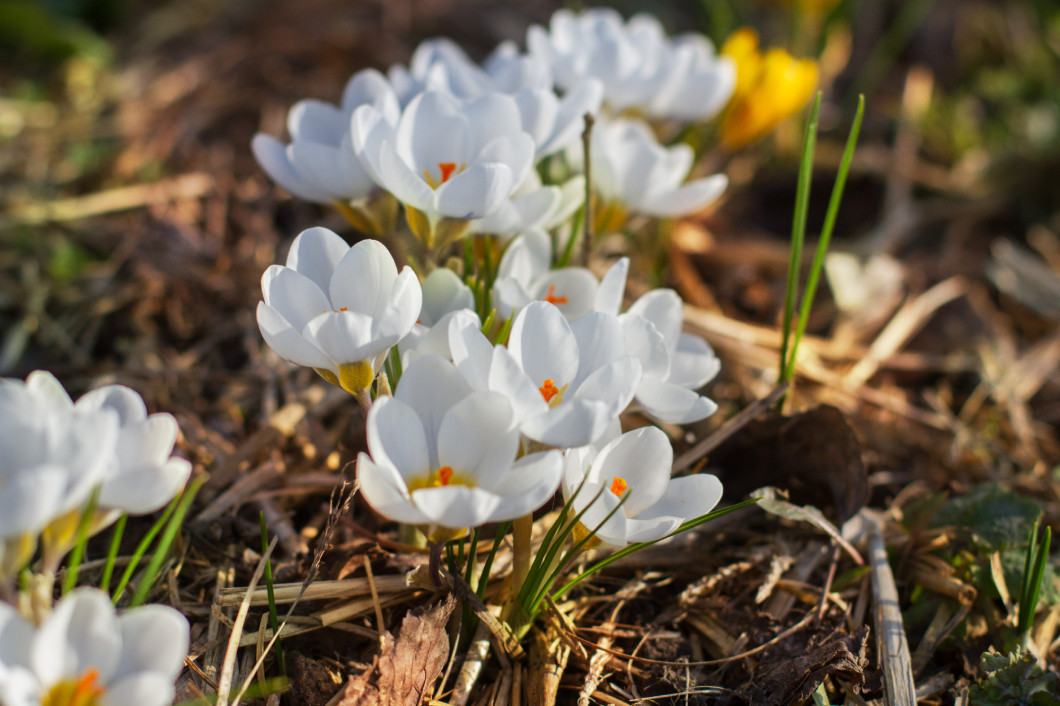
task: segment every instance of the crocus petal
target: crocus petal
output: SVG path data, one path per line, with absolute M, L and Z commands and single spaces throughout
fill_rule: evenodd
M 706 514 L 712 510 L 720 500 L 723 488 L 718 478 L 714 475 L 701 473 L 672 479 L 665 493 L 659 501 L 639 515 L 639 519 L 647 520 L 659 517 L 677 517 L 683 522 Z
M 131 675 L 107 686 L 105 698 L 107 704 L 137 704 L 137 706 L 163 706 L 172 703 L 175 693 L 174 679 L 154 672 L 145 672 Z M 152 649 L 157 649 L 153 644 Z
M 553 497 L 559 485 L 563 470 L 563 457 L 557 450 L 530 454 L 521 458 L 512 466 L 510 471 L 493 490 L 503 499 L 489 520 L 493 522 L 502 522 L 526 515 L 537 510 Z
M 671 355 L 672 363 L 669 377 L 665 378 L 667 382 L 692 389 L 696 389 L 713 379 L 720 370 L 720 362 L 713 350 L 703 339 L 693 335 L 683 333 L 678 338 L 677 345 Z
M 453 529 L 476 527 L 488 522 L 500 503 L 500 497 L 488 490 L 455 485 L 451 486 L 423 488 L 412 492 L 412 501 L 421 512 L 434 524 Z
M 288 148 L 288 155 L 295 170 L 314 190 L 326 196 L 329 201 L 360 196 L 361 194 L 344 194 L 344 178 L 339 160 L 339 154 L 337 146 L 326 145 L 313 142 L 295 141 Z
M 687 424 L 705 419 L 717 410 L 717 403 L 687 388 L 667 383 L 657 379 L 645 378 L 637 389 L 636 400 L 650 416 L 658 420 L 674 424 Z
M 0 538 L 18 537 L 24 534 L 36 534 L 59 513 L 62 506 L 68 479 L 68 471 L 57 463 L 35 467 L 31 472 L 16 472 L 5 475 L 0 473 L 0 482 L 3 486 L 3 491 L 0 495 Z M 9 444 L 3 444 L 2 448 L 9 448 Z
M 53 684 L 64 678 L 80 674 L 90 668 L 96 668 L 101 682 L 106 683 L 117 668 L 121 649 L 121 639 L 115 625 L 116 619 L 113 606 L 105 594 L 98 590 L 82 588 L 71 593 L 58 604 L 53 612 L 37 630 L 36 638 L 30 646 L 29 661 L 42 684 Z
M 422 288 L 414 271 L 410 267 L 405 266 L 394 283 L 384 304 L 384 308 L 379 317 L 374 336 L 387 339 L 402 339 L 409 332 L 416 321 L 418 313 L 422 310 Z
M 422 304 L 419 321 L 426 326 L 432 326 L 440 320 L 445 314 L 462 309 L 471 309 L 474 304 L 474 296 L 469 287 L 450 269 L 446 267 L 440 267 L 431 272 L 424 280 L 422 284 Z
M 160 509 L 176 496 L 184 486 L 190 476 L 192 465 L 184 459 L 175 457 L 169 459 L 158 465 L 146 466 L 130 466 L 109 477 L 102 486 L 99 497 L 99 506 L 107 508 L 115 508 L 134 515 L 150 513 Z
M 520 424 L 520 429 L 526 436 L 545 445 L 560 448 L 571 448 L 590 444 L 604 433 L 614 415 L 609 406 L 602 402 L 590 399 L 574 399 L 525 420 Z
M 437 206 L 439 213 L 452 218 L 463 220 L 469 220 L 485 216 L 498 207 L 511 191 L 513 184 L 513 173 L 507 165 L 498 163 L 482 163 L 474 165 L 451 178 L 437 190 Z
M 548 406 L 539 389 L 527 376 L 506 347 L 498 346 L 493 349 L 489 366 L 488 389 L 499 392 L 507 398 L 512 408 L 517 423 L 548 410 Z
M 378 150 L 378 164 L 372 162 L 378 171 L 377 178 L 380 184 L 400 201 L 419 210 L 430 210 L 434 199 L 434 192 L 420 174 L 399 157 L 390 144 L 384 140 Z
M 509 339 L 508 349 L 532 382 L 540 384 L 547 379 L 553 380 L 555 385 L 560 387 L 573 381 L 578 371 L 579 352 L 576 340 L 570 326 L 557 308 L 544 302 L 532 302 L 515 317 Z
M 336 146 L 345 127 L 345 117 L 342 111 L 335 106 L 315 99 L 304 99 L 294 104 L 288 113 L 287 128 L 293 140 L 297 142 L 310 142 L 326 145 Z
M 671 348 L 675 347 L 681 330 L 683 313 L 681 298 L 671 289 L 657 289 L 648 292 L 642 296 L 629 308 L 628 313 L 638 316 L 652 323 L 667 342 Z
M 653 215 L 664 217 L 676 217 L 694 213 L 702 209 L 714 201 L 723 193 L 727 186 L 727 177 L 720 174 L 692 181 L 669 192 L 654 197 L 648 206 L 640 208 L 643 212 Z
M 388 340 L 374 338 L 374 322 L 370 316 L 354 311 L 337 311 L 320 315 L 308 323 L 303 332 L 304 336 L 322 350 L 335 365 L 364 361 L 371 361 L 377 355 L 398 342 L 396 336 Z
M 131 424 L 141 422 L 147 418 L 147 409 L 141 396 L 133 390 L 123 385 L 107 385 L 90 391 L 78 399 L 75 407 L 89 411 L 94 411 L 104 408 L 109 408 L 117 412 L 120 425 L 124 427 Z
M 496 162 L 508 166 L 512 174 L 512 180 L 506 196 L 526 178 L 534 161 L 534 141 L 526 132 L 499 135 L 483 145 L 477 157 L 476 161 L 483 163 L 491 163 Z
M 383 312 L 390 300 L 390 293 L 398 274 L 394 259 L 383 244 L 374 240 L 364 240 L 352 247 L 337 265 L 329 285 L 330 298 L 334 309 L 344 308 L 378 318 Z
M 328 292 L 332 276 L 338 264 L 351 248 L 342 237 L 327 228 L 319 227 L 312 227 L 301 232 L 292 243 L 285 265 L 311 280 L 324 293 Z
M 626 535 L 626 542 L 630 544 L 635 543 L 656 541 L 665 537 L 678 528 L 681 523 L 680 518 L 670 517 L 659 517 L 647 519 L 641 517 L 627 518 Z
M 591 374 L 607 364 L 628 356 L 625 347 L 625 336 L 622 326 L 616 317 L 597 312 L 592 312 L 570 323 L 571 329 L 577 342 L 579 354 L 579 369 L 574 385 L 576 387 Z
M 434 177 L 440 177 L 437 172 L 440 163 L 452 163 L 458 165 L 470 161 L 469 147 L 471 139 L 467 119 L 463 114 L 464 106 L 453 97 L 438 91 L 428 90 L 414 98 L 405 109 L 398 124 L 394 146 L 395 153 L 419 176 L 426 172 Z
M 673 453 L 669 440 L 659 428 L 648 426 L 627 432 L 604 447 L 593 461 L 588 476 L 589 482 L 606 487 L 610 486 L 614 478 L 622 479 L 626 484 L 629 497 L 623 505 L 622 511 L 629 517 L 636 517 L 659 500 L 665 492 L 670 481 Z
M 630 356 L 604 365 L 591 373 L 574 391 L 575 398 L 601 401 L 607 405 L 612 417 L 619 415 L 631 402 L 641 380 L 640 362 Z
M 426 434 L 416 410 L 401 400 L 393 397 L 381 397 L 372 406 L 367 417 L 366 432 L 368 447 L 376 463 L 394 468 L 406 480 L 418 476 L 426 476 L 435 461 L 432 457 L 433 438 Z
M 39 370 L 30 373 L 25 382 L 26 390 L 40 399 L 44 400 L 55 409 L 60 410 L 69 409 L 75 405 L 63 386 L 49 371 Z
M 285 144 L 271 136 L 259 133 L 253 137 L 251 145 L 254 156 L 270 178 L 293 195 L 304 200 L 324 203 L 327 199 L 327 194 L 321 192 L 307 184 L 294 168 L 288 155 Z
M 535 282 L 535 298 L 554 304 L 570 322 L 592 311 L 598 285 L 595 277 L 588 269 L 577 267 L 569 267 L 552 270 Z
M 448 411 L 461 400 L 471 393 L 471 388 L 454 365 L 437 356 L 424 355 L 414 361 L 403 373 L 394 398 L 402 401 L 415 411 L 431 448 L 431 467 L 438 467 L 435 445 L 443 419 Z
M 381 515 L 393 521 L 412 525 L 427 524 L 428 520 L 413 504 L 404 480 L 392 466 L 374 463 L 367 454 L 360 453 L 357 462 L 357 479 L 361 494 L 373 509 Z
M 444 416 L 438 432 L 438 465 L 473 474 L 477 486 L 491 491 L 509 470 L 517 454 L 519 443 L 519 433 L 512 425 L 512 409 L 504 396 L 498 393 L 480 392 L 464 398 L 454 405 Z
M 624 335 L 625 346 L 628 353 L 640 361 L 642 368 L 643 379 L 665 380 L 670 373 L 671 365 L 671 354 L 666 341 L 653 324 L 636 315 L 627 314 L 619 317 Z
M 118 617 L 122 638 L 122 647 L 117 669 L 111 679 L 117 680 L 139 672 L 151 672 L 167 678 L 171 683 L 180 672 L 189 646 L 189 623 L 178 611 L 167 606 L 147 605 Z
M 296 364 L 314 368 L 321 368 L 331 370 L 337 374 L 337 370 L 329 357 L 312 342 L 304 337 L 301 332 L 293 328 L 289 322 L 278 312 L 264 302 L 259 302 L 256 314 L 260 332 L 268 345 L 278 354 L 285 359 Z
M 617 317 L 622 305 L 629 265 L 629 258 L 623 257 L 616 261 L 608 270 L 602 279 L 598 288 L 594 306 L 595 310 Z
M 265 302 L 294 327 L 300 330 L 309 321 L 322 313 L 329 311 L 333 308 L 325 292 L 309 278 L 290 268 L 272 264 L 262 276 L 262 289 Z

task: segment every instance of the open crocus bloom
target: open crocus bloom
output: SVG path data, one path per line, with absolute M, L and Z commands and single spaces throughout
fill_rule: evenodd
M 704 36 L 689 34 L 670 40 L 655 17 L 640 13 L 625 23 L 620 14 L 610 8 L 597 8 L 579 14 L 559 9 L 551 18 L 549 29 L 533 25 L 527 32 L 527 44 L 531 54 L 546 61 L 554 73 L 557 86 L 567 90 L 590 78 L 601 81 L 604 89 L 604 101 L 614 113 L 635 108 L 654 118 L 696 121 L 708 119 L 724 106 L 732 91 L 735 73 L 731 62 L 714 54 L 713 47 Z
M 36 371 L 25 380 L 0 379 L 0 446 L 0 554 L 0 580 L 17 572 L 33 555 L 39 533 L 56 520 L 70 513 L 76 514 L 95 487 L 103 481 L 114 459 L 119 426 L 117 414 L 110 409 L 93 413 L 75 409 L 62 386 L 49 372 Z
M 346 85 L 340 107 L 316 100 L 301 100 L 289 110 L 287 124 L 291 142 L 287 146 L 272 136 L 259 133 L 252 139 L 252 149 L 258 161 L 273 180 L 298 197 L 320 203 L 337 203 L 348 217 L 353 214 L 356 227 L 369 234 L 384 235 L 391 227 L 383 204 L 367 202 L 378 189 L 370 174 L 354 152 L 349 129 L 350 119 L 355 109 L 362 105 L 370 105 L 391 125 L 396 124 L 400 111 L 396 96 L 386 79 L 377 70 L 363 70 L 354 75 Z
M 377 399 L 367 418 L 367 441 L 370 454 L 359 454 L 356 471 L 362 495 L 377 512 L 395 521 L 423 527 L 430 541 L 443 542 L 483 523 L 511 520 L 536 510 L 557 491 L 563 460 L 558 452 L 538 452 L 516 459 L 520 441 L 509 402 L 499 393 L 473 392 L 451 363 L 431 354 L 416 359 L 405 372 L 394 396 Z
M 716 403 L 695 391 L 714 378 L 720 370 L 720 361 L 710 346 L 702 338 L 682 332 L 683 304 L 677 293 L 669 289 L 657 289 L 646 293 L 635 302 L 626 313 L 618 316 L 624 330 L 627 349 L 641 362 L 643 375 L 636 392 L 636 400 L 650 416 L 662 421 L 678 424 L 686 424 L 703 419 L 717 411 Z M 596 298 L 595 309 L 614 315 L 619 311 L 629 261 L 622 259 L 614 264 L 602 280 Z
M 257 307 L 257 320 L 262 334 L 269 346 L 288 361 L 313 368 L 327 380 L 355 395 L 363 395 L 371 384 L 387 352 L 411 330 L 421 310 L 422 300 L 421 286 L 414 272 L 407 266 L 399 274 L 392 257 L 383 244 L 373 240 L 362 241 L 351 248 L 342 238 L 328 229 L 317 227 L 302 232 L 293 243 L 285 266 L 272 265 L 262 276 L 263 301 Z
M 596 277 L 586 268 L 574 267 L 551 269 L 552 259 L 552 249 L 550 237 L 542 231 L 530 231 L 513 240 L 502 258 L 492 292 L 492 302 L 499 315 L 506 318 L 515 310 L 523 308 L 532 301 L 544 301 L 555 305 L 568 320 L 574 320 L 593 309 L 597 287 Z
M 520 186 L 493 212 L 484 218 L 472 222 L 469 233 L 500 236 L 502 240 L 507 240 L 530 230 L 550 230 L 566 222 L 584 201 L 585 181 L 582 175 L 573 176 L 560 186 L 544 186 L 536 171 L 531 170 Z
M 595 530 L 596 538 L 607 547 L 618 548 L 633 543 L 654 541 L 665 537 L 686 521 L 707 513 L 719 502 L 723 487 L 715 475 L 699 474 L 671 479 L 672 448 L 664 432 L 654 427 L 643 427 L 624 434 L 606 444 L 598 453 L 592 446 L 567 450 L 563 485 L 564 498 L 569 502 L 573 498 L 575 512 L 586 510 L 580 521 L 585 530 Z
M 423 303 L 418 323 L 431 328 L 446 314 L 464 309 L 474 308 L 474 296 L 470 288 L 451 270 L 445 267 L 439 267 L 430 273 L 422 282 Z
M 511 195 L 532 167 L 534 143 L 530 135 L 522 130 L 518 106 L 512 97 L 495 93 L 464 101 L 438 90 L 429 90 L 415 97 L 405 109 L 394 128 L 374 106 L 366 105 L 354 112 L 351 130 L 354 147 L 370 167 L 376 181 L 405 205 L 410 229 L 430 248 L 463 236 L 471 220 L 487 216 Z
M 727 186 L 727 176 L 720 174 L 685 182 L 694 160 L 693 150 L 687 145 L 679 144 L 668 148 L 659 144 L 646 124 L 638 121 L 619 119 L 598 122 L 592 134 L 592 181 L 602 203 L 598 213 L 597 233 L 618 230 L 624 224 L 628 211 L 663 217 L 676 217 L 696 212 L 715 200 Z
M 536 301 L 530 303 L 515 316 L 507 348 L 493 345 L 477 330 L 468 326 L 450 333 L 450 343 L 455 364 L 474 389 L 500 392 L 509 400 L 515 413 L 515 422 L 526 437 L 545 445 L 566 448 L 588 444 L 597 439 L 628 405 L 640 381 L 641 369 L 640 362 L 626 352 L 622 327 L 615 317 L 592 311 L 569 324 L 555 305 Z
M 6 604 L 0 602 L 0 702 L 7 706 L 161 706 L 173 702 L 174 681 L 181 669 L 189 646 L 189 628 L 186 618 L 170 607 L 154 605 L 135 608 L 118 617 L 108 595 L 96 589 L 82 588 L 74 591 L 61 600 L 41 626 L 35 627 Z
M 721 51 L 737 64 L 736 86 L 720 127 L 721 143 L 727 150 L 735 150 L 766 135 L 780 123 L 800 110 L 808 103 L 817 85 L 819 71 L 816 63 L 810 59 L 798 60 L 782 49 L 774 48 L 762 53 L 758 48 L 758 35 L 753 29 L 743 28 L 733 33 L 725 42 Z

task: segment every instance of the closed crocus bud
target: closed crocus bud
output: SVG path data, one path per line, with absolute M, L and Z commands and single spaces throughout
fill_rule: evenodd
M 728 38 L 721 51 L 737 64 L 736 88 L 723 116 L 720 131 L 722 146 L 731 152 L 765 136 L 781 122 L 799 111 L 808 103 L 818 82 L 819 73 L 817 63 L 808 59 L 798 60 L 784 50 L 777 48 L 770 49 L 763 54 L 758 48 L 758 36 L 751 28 L 741 28 Z

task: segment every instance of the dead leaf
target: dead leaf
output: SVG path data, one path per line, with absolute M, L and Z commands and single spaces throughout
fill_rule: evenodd
M 414 611 L 405 616 L 396 641 L 391 633 L 384 634 L 380 651 L 370 668 L 361 674 L 350 678 L 339 706 L 418 706 L 440 676 L 448 658 L 449 642 L 446 625 L 458 601 L 450 593 L 445 600 L 424 611 Z
M 720 466 L 719 476 L 725 485 L 727 497 L 742 497 L 759 487 L 775 486 L 789 491 L 792 504 L 817 506 L 837 527 L 854 515 L 867 502 L 869 491 L 867 474 L 861 453 L 861 445 L 844 414 L 834 406 L 822 405 L 802 413 L 786 417 L 774 415 L 750 422 L 740 432 L 717 448 L 710 458 L 711 464 Z

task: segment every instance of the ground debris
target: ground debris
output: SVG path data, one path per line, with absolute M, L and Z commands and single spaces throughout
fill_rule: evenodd
M 370 669 L 350 679 L 338 706 L 383 706 L 396 705 L 417 706 L 442 674 L 448 655 L 449 643 L 446 628 L 448 620 L 457 602 L 451 593 L 446 599 L 423 611 L 415 611 L 405 616 L 397 639 L 389 631 L 381 637 L 382 646 Z
M 835 676 L 849 681 L 856 692 L 865 678 L 864 671 L 868 664 L 866 654 L 869 630 L 863 626 L 854 635 L 837 635 L 814 648 L 810 644 L 793 637 L 766 653 L 749 686 L 739 695 L 748 703 L 757 706 L 779 706 L 800 702 L 810 696 L 827 677 Z

